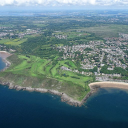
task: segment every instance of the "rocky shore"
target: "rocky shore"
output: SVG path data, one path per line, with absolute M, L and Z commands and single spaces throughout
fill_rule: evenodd
M 62 93 L 56 90 L 52 90 L 48 89 L 40 88 L 24 87 L 17 85 L 13 85 L 12 83 L 8 82 L 4 82 L 0 81 L 1 86 L 2 85 L 6 85 L 9 86 L 9 89 L 15 89 L 19 91 L 20 90 L 24 90 L 32 92 L 34 91 L 42 93 L 50 93 L 56 95 L 61 96 L 61 101 L 73 106 L 79 106 L 79 107 L 83 105 L 83 103 L 85 103 L 90 96 L 100 88 L 106 87 L 113 88 L 117 88 L 128 89 L 128 83 L 124 83 L 112 82 L 96 82 L 89 84 L 90 89 L 91 89 L 89 93 L 86 95 L 82 101 L 78 101 L 73 99 L 66 94 L 64 93 Z
M 61 101 L 64 102 L 65 102 L 70 105 L 77 106 L 82 106 L 83 102 L 84 101 L 80 101 L 82 102 L 75 100 L 71 98 L 67 95 L 64 93 L 59 92 L 55 90 L 46 89 L 42 88 L 36 88 L 28 87 L 24 87 L 17 85 L 13 85 L 12 83 L 8 82 L 4 82 L 0 81 L 0 84 L 3 85 L 9 86 L 9 89 L 15 89 L 19 91 L 20 90 L 24 90 L 32 92 L 34 91 L 42 93 L 51 93 L 52 94 L 61 96 Z
M 17 85 L 13 85 L 12 83 L 8 82 L 4 82 L 0 81 L 0 84 L 3 85 L 9 86 L 9 89 L 14 89 L 19 91 L 20 90 L 24 90 L 28 91 L 33 92 L 33 91 L 43 93 L 50 93 L 56 95 L 61 96 L 61 101 L 64 102 L 65 102 L 70 105 L 78 107 L 76 106 L 80 106 L 79 107 L 83 105 L 83 103 L 85 103 L 90 96 L 95 92 L 96 92 L 99 87 L 95 86 L 91 87 L 91 88 L 90 92 L 86 95 L 82 101 L 79 101 L 75 100 L 67 95 L 67 94 L 60 92 L 56 90 L 53 90 L 41 88 L 36 88 L 28 87 L 24 87 Z

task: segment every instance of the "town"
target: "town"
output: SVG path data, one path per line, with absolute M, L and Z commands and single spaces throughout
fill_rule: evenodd
M 84 73 L 84 70 L 81 72 L 77 71 L 79 70 L 74 70 L 77 72 L 87 75 L 87 71 L 88 73 L 88 75 L 92 75 L 92 72 L 88 71 L 94 69 L 96 66 L 96 72 L 95 70 L 94 74 L 96 78 L 96 81 L 119 81 L 128 82 L 128 80 L 122 80 L 118 79 L 121 78 L 121 73 L 112 73 L 108 74 L 104 73 L 103 72 L 102 70 L 105 65 L 107 65 L 107 70 L 109 71 L 113 71 L 115 67 L 120 67 L 120 68 L 125 70 L 127 68 L 128 64 L 127 45 L 128 45 L 127 41 L 128 37 L 128 34 L 120 34 L 122 37 L 117 38 L 120 39 L 115 41 L 116 40 L 107 39 L 104 41 L 91 41 L 87 43 L 78 45 L 66 46 L 58 46 L 57 48 L 59 52 L 63 52 L 63 59 L 71 59 L 73 62 L 76 58 L 80 58 L 79 61 L 80 59 L 81 68 L 87 70 Z M 60 67 L 64 70 L 74 71 L 65 67 Z M 120 40 L 122 39 L 123 41 L 121 42 Z

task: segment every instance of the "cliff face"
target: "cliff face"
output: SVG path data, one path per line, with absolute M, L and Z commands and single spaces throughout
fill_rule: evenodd
M 81 102 L 73 99 L 64 93 L 59 92 L 55 90 L 51 90 L 42 88 L 36 88 L 28 87 L 24 87 L 16 85 L 11 84 L 13 83 L 7 82 L 2 82 L 0 79 L 0 83 L 1 85 L 5 85 L 9 86 L 9 89 L 16 89 L 17 91 L 22 90 L 24 90 L 32 92 L 34 91 L 42 93 L 49 93 L 61 96 L 61 101 L 64 102 L 65 102 L 70 105 L 77 106 L 82 106 L 83 102 L 82 100 Z

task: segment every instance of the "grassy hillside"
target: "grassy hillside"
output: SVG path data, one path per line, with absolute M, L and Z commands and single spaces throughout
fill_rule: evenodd
M 18 38 L 16 39 L 4 39 L 0 40 L 0 44 L 9 45 L 14 45 L 15 46 L 19 45 L 27 40 L 28 39 L 22 39 Z

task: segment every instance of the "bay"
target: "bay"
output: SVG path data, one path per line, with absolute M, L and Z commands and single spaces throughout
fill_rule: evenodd
M 114 89 L 107 88 L 109 89 L 101 89 L 90 97 L 85 104 L 81 107 L 77 107 L 71 106 L 61 101 L 60 97 L 58 96 L 53 95 L 49 94 L 44 94 L 36 92 L 19 91 L 7 89 L 9 87 L 0 85 L 0 127 L 3 128 L 128 128 L 128 91 L 126 90 Z M 0 69 L 4 68 L 4 66 L 5 66 L 0 58 Z

